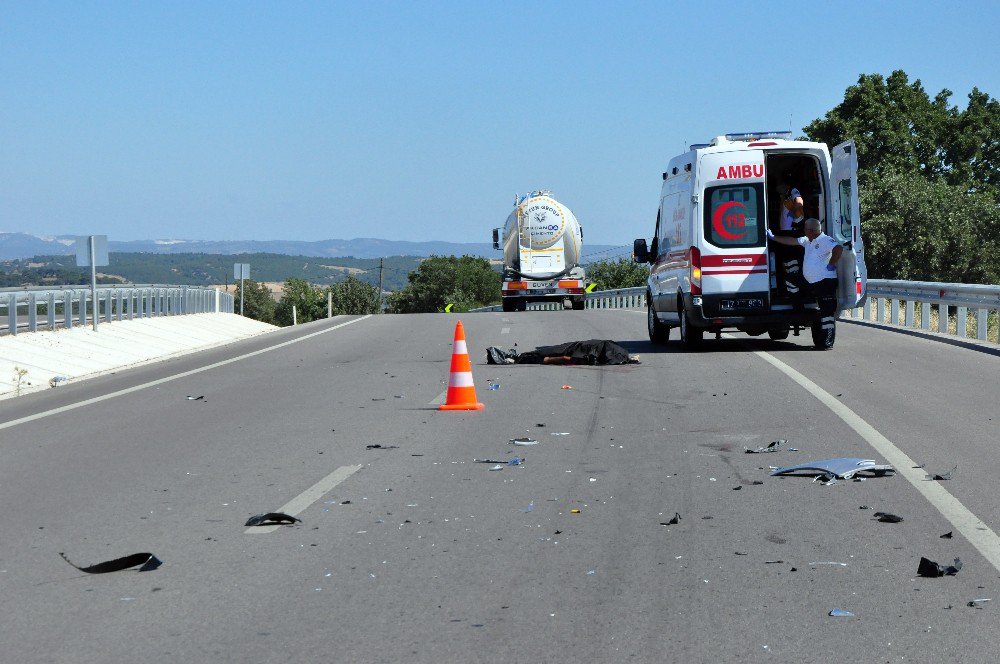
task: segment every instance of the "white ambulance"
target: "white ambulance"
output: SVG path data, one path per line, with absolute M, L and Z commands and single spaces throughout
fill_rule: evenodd
M 691 347 L 698 346 L 706 332 L 736 329 L 755 336 L 767 333 L 774 340 L 786 339 L 791 331 L 811 328 L 814 343 L 819 347 L 824 336 L 816 300 L 793 300 L 778 283 L 773 242 L 769 247 L 765 230 L 778 231 L 783 192 L 795 187 L 803 198 L 804 217 L 820 220 L 823 231 L 845 247 L 837 266 L 838 285 L 837 310 L 863 306 L 867 279 L 860 228 L 856 151 L 852 140 L 835 147 L 830 154 L 825 143 L 790 140 L 790 132 L 752 132 L 719 136 L 707 144 L 698 144 L 670 161 L 663 178 L 655 234 L 648 247 L 645 239 L 634 240 L 634 260 L 651 264 L 647 294 L 649 338 L 655 343 L 666 342 L 673 327 L 680 328 L 681 342 Z

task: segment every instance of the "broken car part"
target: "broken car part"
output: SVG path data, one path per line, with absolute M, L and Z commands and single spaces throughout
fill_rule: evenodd
M 290 524 L 302 521 L 295 517 L 282 513 L 267 513 L 253 516 L 248 519 L 244 526 L 257 526 L 281 524 L 285 523 Z M 350 501 L 343 501 L 343 504 L 347 504 Z
M 78 566 L 67 558 L 65 554 L 60 552 L 60 556 L 68 563 L 80 571 L 90 574 L 100 574 L 121 571 L 138 566 L 142 566 L 136 571 L 143 572 L 157 569 L 163 563 L 154 554 L 146 552 L 139 553 L 85 567 Z
M 955 558 L 953 565 L 947 566 L 943 566 L 924 557 L 921 557 L 917 572 L 919 576 L 933 578 L 957 574 L 961 569 L 963 565 L 959 558 Z
M 876 512 L 873 514 L 873 518 L 881 522 L 888 523 L 898 523 L 903 521 L 902 517 L 890 513 L 882 512 Z
M 757 448 L 757 449 L 744 448 L 745 454 L 770 453 L 777 452 L 780 445 L 786 443 L 787 441 L 783 439 L 770 442 L 767 446 Z
M 776 468 L 769 474 L 773 475 L 780 475 L 795 474 L 824 476 L 829 479 L 850 479 L 857 473 L 869 473 L 875 476 L 884 476 L 888 473 L 895 473 L 894 467 L 887 464 L 878 464 L 874 460 L 845 457 L 813 461 L 788 467 Z

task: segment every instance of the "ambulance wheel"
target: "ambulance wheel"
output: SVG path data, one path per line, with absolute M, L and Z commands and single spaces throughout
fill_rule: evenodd
M 789 335 L 789 329 L 785 329 L 783 330 L 769 330 L 768 335 L 770 339 L 775 341 L 779 341 L 787 339 Z
M 686 311 L 681 306 L 680 311 L 680 335 L 682 344 L 691 349 L 697 348 L 701 345 L 704 335 L 704 329 L 690 325 Z
M 836 330 L 834 324 L 828 329 L 823 329 L 821 319 L 812 323 L 811 330 L 811 334 L 814 346 L 817 350 L 826 350 L 830 349 L 834 346 Z
M 647 295 L 647 319 L 648 335 L 651 342 L 655 344 L 661 344 L 665 343 L 669 340 L 670 328 L 662 324 L 657 318 L 650 298 Z

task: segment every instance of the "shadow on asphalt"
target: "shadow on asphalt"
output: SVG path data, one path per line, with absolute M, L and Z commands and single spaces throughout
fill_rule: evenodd
M 842 319 L 837 322 L 882 330 L 888 332 L 910 336 L 960 347 L 982 353 L 1000 357 L 1000 347 L 993 347 L 982 345 L 986 342 L 976 340 L 967 340 L 956 337 L 950 338 L 941 334 L 932 334 L 922 330 L 910 329 L 860 320 Z

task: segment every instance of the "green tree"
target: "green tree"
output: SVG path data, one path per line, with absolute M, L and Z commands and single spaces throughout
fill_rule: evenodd
M 608 259 L 594 262 L 588 265 L 586 270 L 589 280 L 597 284 L 596 290 L 607 290 L 645 286 L 649 273 L 648 265 L 635 263 L 631 258 L 622 257 L 614 260 Z
M 244 296 L 243 304 L 245 316 L 267 323 L 274 324 L 276 303 L 271 292 L 267 286 L 252 279 L 245 279 L 244 284 Z M 237 280 L 234 304 L 234 311 L 238 313 L 240 306 L 240 284 Z
M 421 262 L 420 266 L 408 275 L 408 284 L 401 290 L 390 295 L 389 310 L 394 313 L 425 313 L 442 311 L 447 304 L 454 304 L 453 311 L 466 311 L 472 308 L 498 303 L 500 299 L 500 275 L 493 270 L 486 259 L 466 255 L 461 257 L 449 256 L 433 256 Z
M 1000 103 L 974 87 L 965 110 L 948 104 L 952 93 L 945 88 L 931 99 L 918 79 L 911 83 L 905 72 L 896 70 L 887 79 L 878 74 L 865 74 L 845 92 L 844 101 L 805 128 L 810 139 L 834 145 L 852 138 L 856 142 L 859 167 L 859 190 L 869 276 L 877 278 L 995 283 L 1000 266 L 1000 225 L 997 206 L 1000 190 Z
M 283 296 L 276 306 L 275 317 L 277 324 L 287 326 L 293 324 L 292 307 L 295 307 L 297 322 L 301 324 L 315 320 L 325 316 L 326 310 L 326 297 L 323 291 L 303 279 L 297 278 L 289 278 L 284 283 Z
M 380 300 L 378 287 L 360 280 L 353 276 L 348 276 L 344 281 L 330 286 L 327 290 L 332 296 L 333 311 L 337 315 L 347 314 L 354 315 L 379 313 Z

